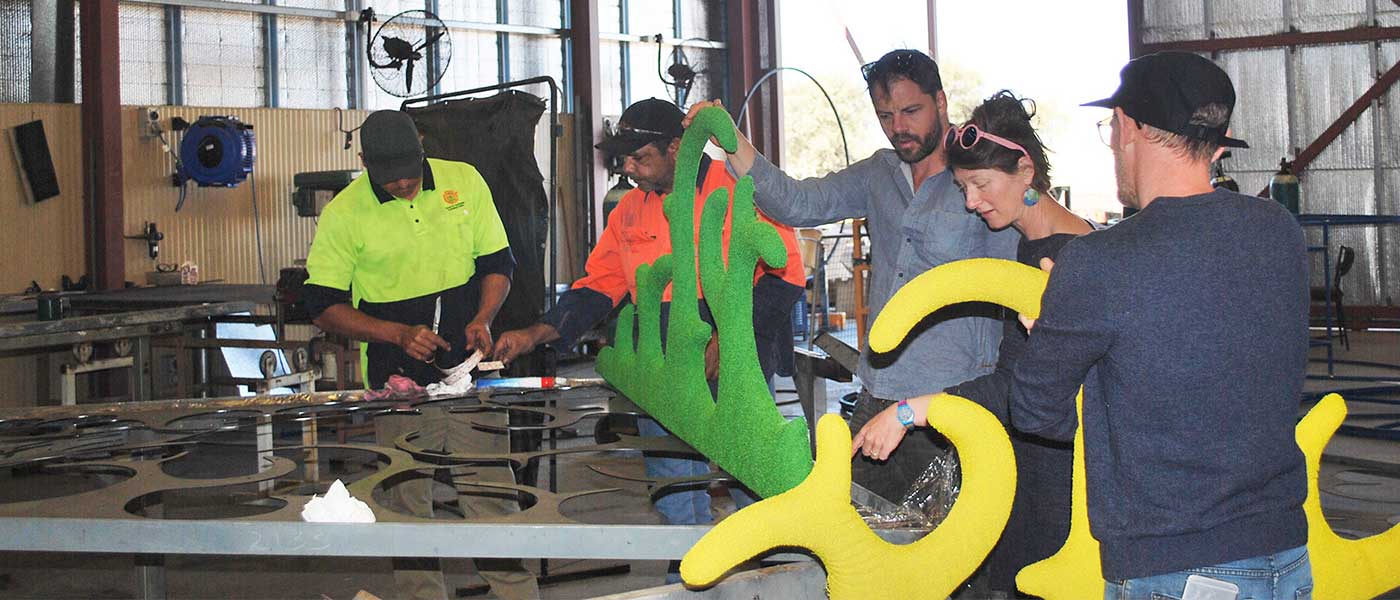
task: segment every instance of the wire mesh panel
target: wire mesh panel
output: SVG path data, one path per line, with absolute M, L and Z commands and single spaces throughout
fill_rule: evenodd
M 377 20 L 376 27 L 384 21 L 403 11 L 410 10 L 425 10 L 426 4 L 423 0 L 368 0 L 362 3 L 362 7 L 373 8 Z M 448 0 L 445 4 L 449 5 L 457 3 L 452 0 Z
M 510 79 L 519 80 L 539 76 L 550 76 L 562 84 L 564 74 L 562 44 L 562 39 L 555 37 L 513 34 L 507 37 L 510 51 Z M 538 95 L 547 96 L 548 91 L 530 90 Z
M 628 3 L 629 33 L 641 35 L 651 35 L 659 33 L 667 37 L 673 37 L 674 31 L 673 3 L 653 0 L 644 2 L 632 1 Z
M 726 51 L 700 48 L 685 48 L 685 53 L 691 67 L 697 74 L 691 90 L 688 102 L 692 103 L 701 100 L 723 98 L 728 70 Z
M 1217 2 L 1212 4 L 1211 30 L 1220 37 L 1239 37 L 1265 35 L 1281 32 L 1287 30 L 1283 3 L 1278 0 L 1237 0 L 1230 2 Z
M 517 0 L 508 4 L 508 14 L 507 23 L 514 25 L 522 25 L 557 28 L 562 26 L 562 5 L 556 1 L 532 1 L 526 2 Z
M 617 33 L 621 32 L 621 7 L 620 0 L 606 0 L 598 2 L 597 8 L 599 21 L 598 28 L 601 33 Z
M 682 2 L 682 10 L 681 21 L 683 38 L 719 39 L 722 34 L 722 24 L 725 8 L 723 3 L 716 3 L 700 1 Z
M 252 12 L 186 9 L 183 13 L 183 75 L 186 103 L 191 105 L 245 107 L 264 105 L 266 81 L 263 64 L 263 22 L 260 15 Z
M 1300 31 L 1331 31 L 1367 25 L 1367 5 L 1370 0 L 1290 0 L 1293 9 L 1292 22 Z
M 601 114 L 608 116 L 619 116 L 624 109 L 622 74 L 622 44 L 616 42 L 600 41 L 599 48 L 599 65 L 600 70 L 599 79 L 601 99 Z
M 633 43 L 629 45 L 627 53 L 630 59 L 630 74 L 629 89 L 632 102 L 653 97 L 676 102 L 675 89 L 664 84 L 661 78 L 665 68 L 671 64 L 669 54 L 670 46 L 661 47 L 660 63 L 658 60 L 658 45 L 654 43 Z
M 1201 39 L 1205 38 L 1204 25 L 1204 11 L 1202 2 L 1190 2 L 1179 0 L 1145 0 L 1143 10 L 1143 41 L 1148 43 L 1172 41 Z
M 1279 158 L 1295 154 L 1290 144 L 1289 117 L 1285 79 L 1283 75 L 1290 51 L 1284 49 L 1256 51 L 1221 52 L 1216 62 L 1229 74 L 1237 91 L 1236 107 L 1231 119 L 1231 126 L 1237 137 L 1246 140 L 1251 146 L 1246 150 L 1234 151 L 1224 164 L 1232 175 L 1249 171 L 1270 174 L 1277 171 Z M 1248 193 L 1257 193 L 1261 187 L 1241 187 Z
M 292 17 L 278 17 L 279 47 L 278 76 L 281 106 L 292 108 L 313 108 L 346 107 L 348 103 L 346 84 L 346 41 L 343 24 L 333 20 Z
M 448 20 L 478 22 L 488 23 L 496 21 L 496 0 L 449 0 L 439 2 L 437 13 L 440 19 Z
M 0 102 L 13 103 L 30 102 L 30 86 L 32 35 L 32 19 L 30 2 L 22 0 L 0 0 L 0 31 L 5 32 L 3 42 L 0 42 Z
M 121 4 L 119 8 L 120 33 L 121 103 L 129 105 L 163 105 L 168 101 L 167 50 L 168 45 L 165 24 L 165 11 L 162 7 L 132 4 Z
M 282 6 L 300 8 L 334 10 L 345 10 L 347 6 L 346 0 L 278 0 L 277 5 Z
M 452 29 L 450 33 L 452 40 L 453 55 L 439 84 L 439 89 L 444 93 L 469 89 L 492 85 L 498 82 L 498 56 L 497 35 L 492 32 Z
M 1293 91 L 1301 108 L 1294 121 L 1299 129 L 1299 144 L 1304 145 L 1316 139 L 1358 98 L 1375 82 L 1375 77 L 1366 66 L 1370 62 L 1367 46 L 1359 44 L 1302 47 L 1295 54 L 1298 61 Z M 1307 169 L 1312 170 L 1336 168 L 1355 169 L 1371 169 L 1375 162 L 1371 111 L 1366 111 L 1320 154 Z

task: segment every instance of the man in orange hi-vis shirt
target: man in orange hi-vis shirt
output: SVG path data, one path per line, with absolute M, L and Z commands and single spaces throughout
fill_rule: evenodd
M 661 205 L 672 188 L 684 114 L 677 106 L 664 100 L 650 99 L 635 103 L 622 114 L 616 133 L 595 146 L 610 155 L 622 157 L 623 173 L 637 183 L 610 215 L 602 236 L 587 260 L 586 272 L 540 321 L 526 328 L 501 333 L 495 346 L 495 359 L 508 361 L 544 342 L 568 348 L 586 331 L 599 323 L 624 299 L 637 296 L 635 269 L 671 252 L 670 229 Z M 785 268 L 774 268 L 760 262 L 756 270 L 753 314 L 760 365 L 766 377 L 791 373 L 793 359 L 791 309 L 802 293 L 805 279 L 793 228 L 774 222 L 760 213 L 760 218 L 776 227 L 789 253 Z M 708 496 L 702 491 L 672 494 L 658 501 L 658 509 L 672 523 L 710 523 Z M 702 202 L 712 191 L 723 187 L 732 193 L 735 179 L 722 164 L 704 156 L 700 163 L 695 199 L 697 242 Z M 712 335 L 706 353 L 707 378 L 716 379 L 719 340 Z M 663 295 L 662 328 L 664 333 L 671 291 L 669 286 Z M 714 326 L 701 288 L 701 317 Z M 727 256 L 732 213 L 725 220 L 723 239 Z M 659 460 L 695 464 L 699 473 L 708 472 L 703 462 L 674 459 Z M 649 419 L 643 419 L 643 428 L 654 427 L 657 433 L 663 431 Z M 669 510 L 684 501 L 686 510 Z

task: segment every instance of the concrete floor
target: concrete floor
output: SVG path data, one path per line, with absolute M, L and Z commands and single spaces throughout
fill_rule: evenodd
M 348 599 L 363 589 L 387 599 L 395 595 L 389 559 L 340 559 L 171 556 L 166 563 L 169 598 L 265 598 Z M 1322 473 L 1324 509 L 1337 530 L 1360 536 L 1372 534 L 1400 522 L 1400 443 L 1338 436 L 1328 450 Z M 0 598 L 133 598 L 137 590 L 129 555 L 0 554 Z M 565 506 L 567 516 L 589 523 L 655 523 L 660 521 L 647 505 L 645 485 L 602 476 L 585 467 L 585 463 L 628 474 L 641 475 L 641 461 L 633 457 L 582 455 L 560 458 L 560 491 L 618 487 L 616 494 L 587 497 Z M 630 573 L 543 586 L 543 599 L 587 598 L 661 585 L 667 564 L 658 560 L 630 563 Z M 1400 333 L 1352 333 L 1351 351 L 1338 350 L 1338 359 L 1400 363 Z M 449 586 L 462 587 L 479 584 L 469 560 L 449 560 L 443 564 Z M 787 415 L 800 414 L 790 381 L 778 381 L 780 408 Z M 547 568 L 553 573 L 578 568 L 620 564 L 615 562 L 550 560 Z M 1400 378 L 1400 371 L 1338 364 L 1338 374 L 1392 374 Z M 1349 401 L 1354 415 L 1382 412 L 1396 413 L 1394 406 Z M 856 384 L 829 384 L 829 411 L 837 410 L 836 401 Z M 333 476 L 354 478 L 357 467 L 353 460 L 342 461 Z M 1363 387 L 1359 385 L 1310 381 L 1307 390 Z M 566 375 L 587 376 L 592 366 L 586 363 L 569 366 Z M 734 508 L 724 495 L 716 500 L 716 512 L 723 515 Z M 1325 374 L 1325 364 L 1312 364 L 1311 373 Z M 216 456 L 205 459 L 212 470 L 221 462 Z M 540 561 L 528 561 L 526 566 L 538 572 Z M 1355 417 L 1349 423 L 1376 423 Z M 1384 597 L 1400 598 L 1400 589 Z M 0 488 L 14 482 L 0 480 Z

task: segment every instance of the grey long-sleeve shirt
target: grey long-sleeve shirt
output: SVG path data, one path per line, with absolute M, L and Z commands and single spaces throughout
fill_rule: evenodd
M 910 171 L 892 150 L 884 149 L 842 170 L 820 178 L 797 180 L 787 176 L 760 154 L 748 174 L 755 180 L 755 204 L 774 220 L 793 226 L 813 226 L 849 218 L 866 217 L 870 233 L 872 277 L 869 293 L 871 317 L 876 318 L 895 291 L 916 276 L 936 266 L 961 259 L 984 257 L 1014 259 L 1019 235 L 1014 230 L 990 231 L 979 217 L 965 209 L 963 194 L 957 189 L 949 170 L 927 178 L 914 193 Z M 862 349 L 858 375 L 866 388 L 877 398 L 895 400 L 935 392 L 991 371 L 995 365 L 1002 324 L 994 318 L 966 316 L 941 320 L 919 332 L 893 353 L 874 355 L 866 344 Z M 957 314 L 968 314 L 964 308 L 954 308 Z

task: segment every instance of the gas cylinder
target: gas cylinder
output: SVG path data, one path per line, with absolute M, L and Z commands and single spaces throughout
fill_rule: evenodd
M 1299 213 L 1300 203 L 1300 192 L 1299 179 L 1292 173 L 1292 165 L 1284 157 L 1280 162 L 1279 171 L 1270 179 L 1269 190 L 1270 197 L 1280 203 L 1295 215 Z

